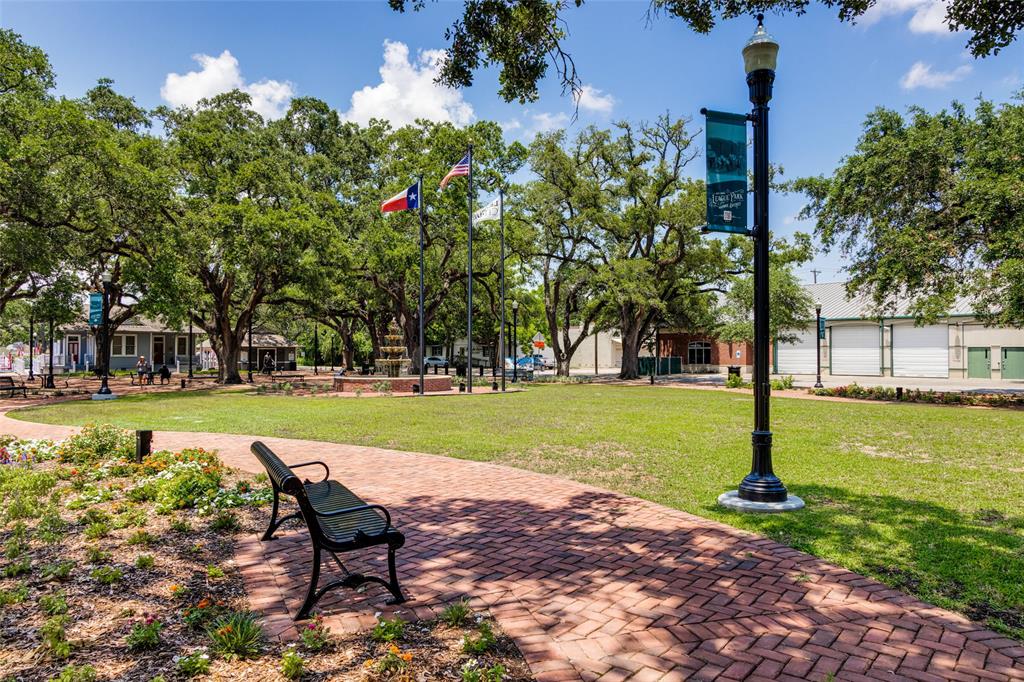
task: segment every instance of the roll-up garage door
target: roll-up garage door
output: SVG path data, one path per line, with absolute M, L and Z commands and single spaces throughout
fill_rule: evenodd
M 880 329 L 878 325 L 857 325 L 855 326 L 836 326 L 831 328 L 830 344 L 831 362 L 831 375 L 879 376 L 881 371 Z
M 815 355 L 816 349 L 816 338 L 813 330 L 801 332 L 796 332 L 797 338 L 793 343 L 777 343 L 777 372 L 784 375 L 797 374 L 815 374 L 817 370 Z
M 918 327 L 908 324 L 894 325 L 892 344 L 893 376 L 912 377 L 933 377 L 946 378 L 949 374 L 949 358 L 948 345 L 949 333 L 947 325 L 934 325 Z

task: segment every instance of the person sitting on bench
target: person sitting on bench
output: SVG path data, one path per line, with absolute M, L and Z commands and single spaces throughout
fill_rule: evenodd
M 171 376 L 171 372 L 165 363 L 163 364 L 159 371 L 160 381 L 160 385 L 169 384 Z

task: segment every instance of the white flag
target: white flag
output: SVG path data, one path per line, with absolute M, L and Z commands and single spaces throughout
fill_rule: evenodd
M 499 220 L 500 210 L 500 196 L 474 213 L 473 218 L 474 223 L 477 223 L 487 221 L 495 221 Z

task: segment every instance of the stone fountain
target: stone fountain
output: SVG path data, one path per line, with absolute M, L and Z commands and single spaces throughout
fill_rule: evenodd
M 389 324 L 388 332 L 384 337 L 385 344 L 380 347 L 381 357 L 376 358 L 376 365 L 381 374 L 366 376 L 344 374 L 333 379 L 334 389 L 341 392 L 370 391 L 378 391 L 385 382 L 388 386 L 387 393 L 412 393 L 414 385 L 419 385 L 419 376 L 402 373 L 413 362 L 407 357 L 400 326 L 395 320 Z M 424 377 L 424 392 L 450 392 L 452 386 L 451 377 L 431 374 Z
M 388 377 L 395 378 L 399 377 L 406 366 L 412 361 L 408 358 L 404 357 L 406 349 L 402 343 L 403 337 L 397 321 L 392 321 L 384 338 L 387 344 L 379 348 L 384 357 L 377 358 L 376 363 L 378 367 L 383 367 Z

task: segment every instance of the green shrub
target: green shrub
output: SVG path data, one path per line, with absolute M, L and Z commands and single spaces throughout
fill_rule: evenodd
M 726 380 L 726 387 L 731 388 L 746 388 L 751 385 L 744 381 L 741 375 L 729 374 Z
M 221 568 L 215 565 L 208 565 L 206 569 L 207 578 L 213 580 L 219 580 L 225 578 L 225 571 Z
M 154 485 L 156 490 L 155 497 L 158 511 L 165 512 L 176 509 L 193 508 L 213 497 L 219 489 L 221 478 L 221 466 L 207 466 L 195 461 L 174 462 L 167 468 L 150 478 L 144 480 L 135 487 Z
M 3 568 L 2 572 L 4 577 L 11 578 L 19 576 L 30 572 L 31 568 L 31 560 L 27 555 L 9 563 Z
M 400 618 L 396 617 L 392 619 L 379 619 L 371 633 L 371 637 L 374 641 L 381 642 L 394 642 L 400 640 L 404 633 L 405 622 Z
M 148 546 L 156 542 L 157 538 L 146 531 L 142 530 L 138 530 L 126 539 L 126 543 L 129 545 L 139 545 Z
M 300 632 L 300 639 L 304 647 L 310 651 L 317 652 L 325 648 L 330 643 L 330 631 L 323 621 L 323 617 L 319 614 L 315 614 L 312 619 Z
M 209 624 L 221 617 L 229 615 L 229 611 L 221 601 L 215 601 L 209 597 L 203 597 L 196 605 L 185 608 L 182 613 L 182 620 L 189 627 L 193 629 L 206 629 Z
M 464 599 L 460 599 L 459 601 L 453 602 L 446 607 L 442 612 L 439 619 L 451 626 L 455 627 L 460 626 L 472 615 L 472 611 L 469 606 L 468 600 Z
M 15 559 L 27 553 L 30 547 L 28 543 L 23 539 L 11 537 L 4 546 L 4 556 L 9 559 Z
M 36 537 L 41 541 L 48 544 L 54 544 L 60 541 L 67 529 L 68 524 L 63 519 L 55 507 L 51 505 L 43 514 L 37 526 Z
M 491 626 L 488 621 L 482 621 L 478 626 L 478 633 L 476 637 L 468 636 L 463 639 L 462 649 L 464 653 L 472 655 L 481 654 L 492 648 L 496 644 L 496 639 Z
M 263 632 L 259 622 L 259 618 L 255 614 L 240 612 L 220 617 L 211 624 L 207 631 L 211 641 L 213 651 L 228 660 L 251 658 L 258 656 L 263 645 Z
M 97 679 L 97 674 L 93 666 L 89 665 L 76 666 L 74 665 L 69 665 L 62 669 L 58 676 L 51 679 L 51 682 L 95 682 Z
M 126 638 L 126 643 L 130 651 L 141 651 L 154 649 L 160 644 L 160 631 L 162 627 L 162 623 L 152 615 L 145 615 L 142 620 L 133 624 L 131 629 Z
M 215 516 L 210 525 L 211 530 L 218 532 L 236 532 L 241 528 L 237 517 L 234 513 L 226 511 L 221 511 Z
M 102 584 L 107 585 L 111 585 L 121 580 L 123 576 L 123 571 L 119 568 L 108 566 L 99 566 L 91 571 L 90 576 Z
M 42 649 L 58 660 L 67 658 L 71 652 L 71 644 L 67 641 L 65 628 L 69 621 L 68 615 L 56 615 L 46 620 L 40 629 L 41 645 Z
M 282 655 L 281 664 L 281 673 L 286 679 L 293 680 L 299 679 L 303 674 L 305 670 L 305 662 L 301 656 L 297 653 L 293 647 L 289 647 Z
M 152 569 L 155 564 L 154 557 L 149 554 L 141 554 L 136 559 L 135 564 L 136 568 L 147 570 Z
M 100 564 L 108 562 L 110 560 L 111 556 L 110 552 L 102 550 L 98 545 L 91 545 L 86 548 L 87 562 L 91 564 Z
M 84 532 L 85 539 L 94 540 L 103 538 L 109 535 L 110 529 L 108 524 L 104 522 L 96 522 L 87 526 Z
M 142 528 L 146 526 L 148 522 L 148 517 L 146 511 L 142 509 L 134 509 L 122 513 L 115 518 L 113 522 L 113 528 L 118 529 L 132 527 Z
M 23 584 L 19 584 L 18 586 L 10 589 L 6 589 L 0 588 L 0 606 L 8 606 L 18 604 L 24 602 L 28 597 L 29 592 L 27 586 Z
M 128 499 L 135 502 L 148 502 L 155 501 L 158 493 L 158 487 L 155 481 L 150 480 L 146 482 L 139 484 L 130 489 L 127 494 Z
M 177 671 L 182 675 L 188 678 L 206 674 L 209 670 L 210 664 L 210 657 L 204 650 L 200 650 L 181 657 L 177 661 Z
M 187 520 L 181 519 L 176 519 L 170 523 L 170 529 L 177 533 L 187 533 L 192 530 L 191 526 Z
M 64 594 L 61 590 L 48 595 L 43 595 L 39 600 L 39 606 L 46 615 L 53 616 L 64 614 L 68 612 L 69 607 Z
M 500 664 L 496 664 L 488 668 L 482 668 L 476 658 L 466 662 L 461 669 L 461 676 L 462 682 L 502 682 L 505 678 L 507 671 L 505 667 Z
M 40 573 L 41 578 L 45 581 L 58 581 L 62 582 L 68 580 L 72 571 L 77 564 L 74 560 L 66 559 L 68 560 L 62 560 L 42 566 Z
M 134 438 L 130 432 L 108 425 L 88 425 L 79 433 L 64 440 L 57 448 L 57 457 L 62 463 L 92 464 L 111 459 L 129 461 L 134 455 Z

